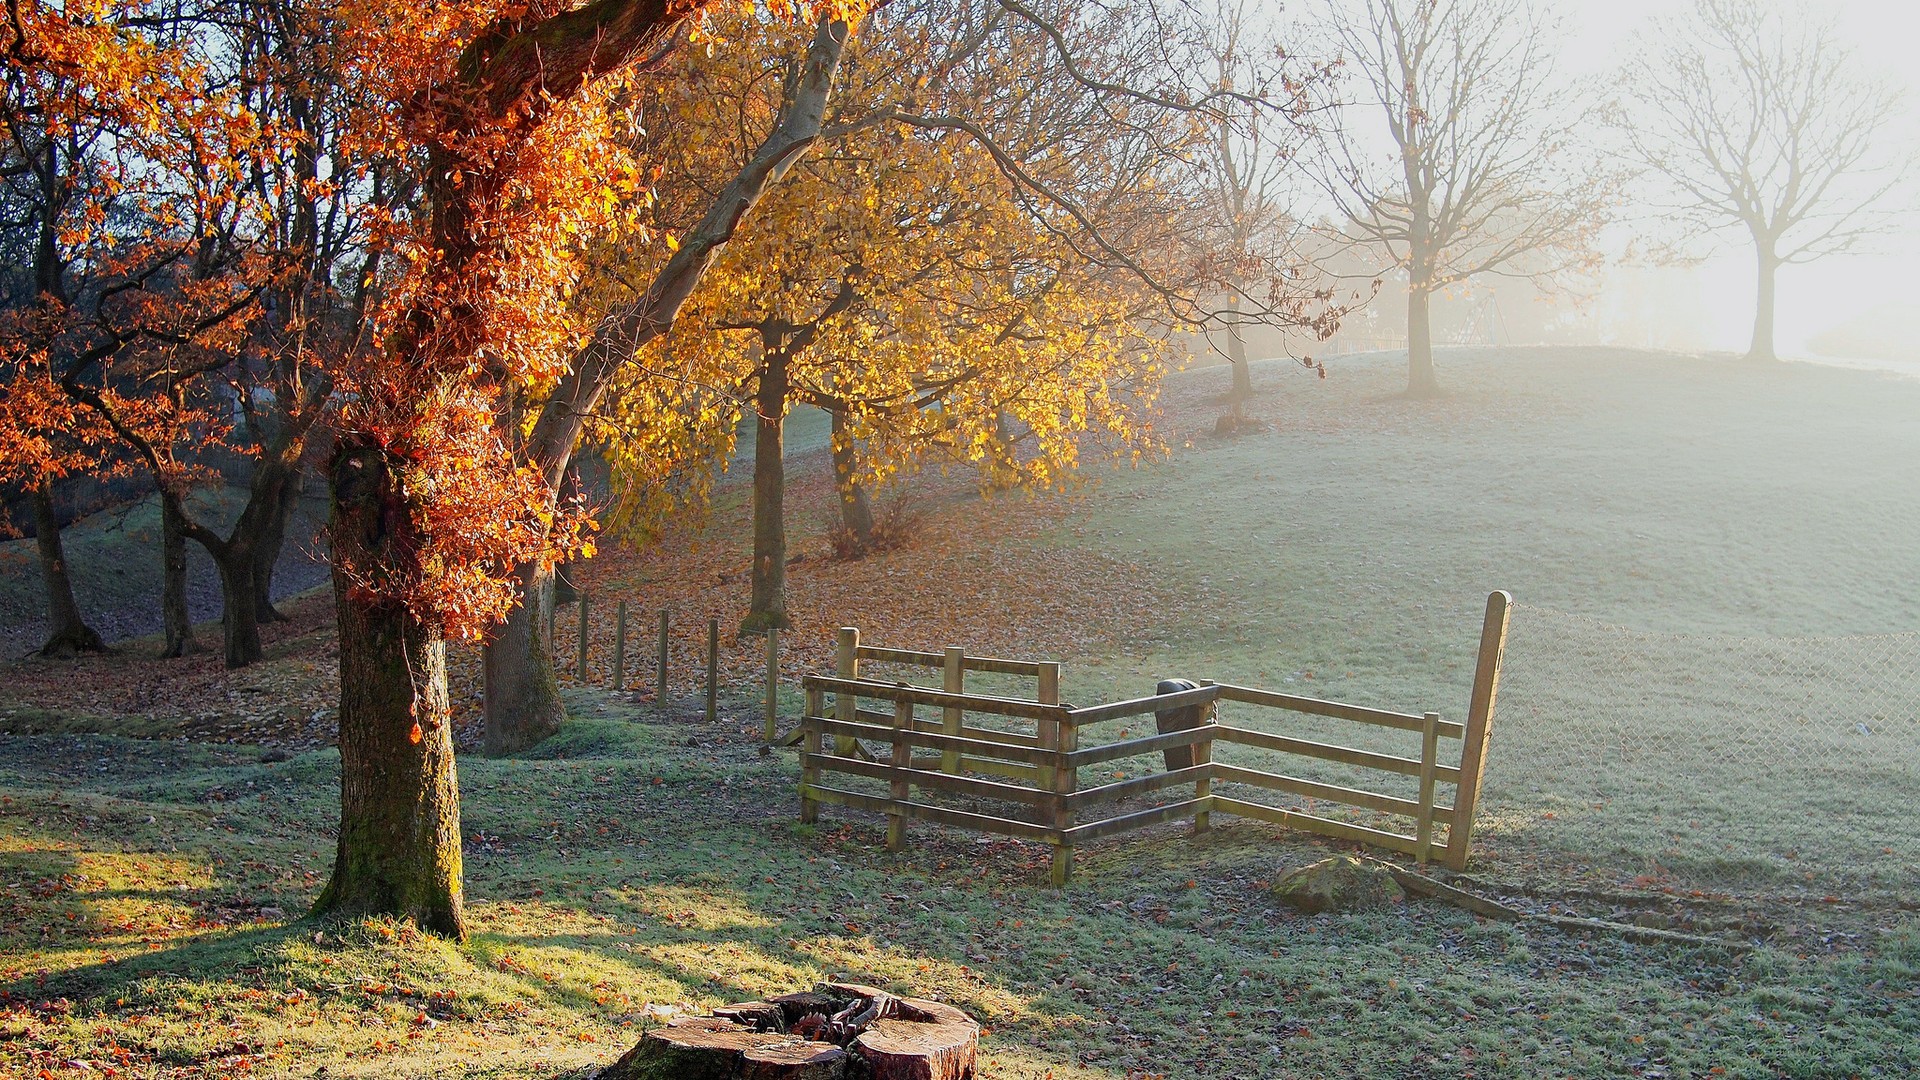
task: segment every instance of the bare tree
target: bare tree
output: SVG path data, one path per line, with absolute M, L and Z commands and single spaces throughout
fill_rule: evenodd
M 1205 327 L 1218 346 L 1221 335 L 1233 376 L 1222 430 L 1238 430 L 1247 423 L 1244 406 L 1253 393 L 1245 337 L 1252 324 L 1305 329 L 1322 338 L 1331 333 L 1341 312 L 1325 294 L 1304 291 L 1297 282 L 1305 258 L 1296 246 L 1306 231 L 1294 213 L 1299 153 L 1310 135 L 1309 92 L 1326 77 L 1326 69 L 1307 66 L 1288 57 L 1270 20 L 1260 17 L 1257 0 L 1220 0 L 1200 52 L 1209 66 L 1210 91 L 1245 96 L 1223 98 L 1221 107 L 1207 118 L 1213 130 L 1200 155 L 1198 181 L 1206 208 L 1200 240 L 1224 306 Z M 1278 302 L 1287 292 L 1317 302 L 1312 308 Z
M 1332 128 L 1323 176 L 1350 240 L 1375 250 L 1407 275 L 1408 395 L 1436 395 L 1429 310 L 1432 292 L 1484 273 L 1528 277 L 1548 289 L 1556 276 L 1594 261 L 1591 239 L 1604 217 L 1611 185 L 1595 169 L 1578 167 L 1570 148 L 1579 116 L 1567 94 L 1555 84 L 1552 68 L 1553 24 L 1525 0 L 1368 0 L 1337 11 L 1331 28 L 1359 91 L 1348 104 L 1349 123 Z M 1374 108 L 1386 123 L 1386 153 L 1369 152 L 1378 137 L 1355 128 L 1353 121 Z
M 1667 191 L 1665 210 L 1688 241 L 1744 230 L 1756 253 L 1757 295 L 1749 359 L 1773 360 L 1776 278 L 1779 267 L 1846 250 L 1881 228 L 1892 214 L 1886 198 L 1903 178 L 1902 164 L 1885 152 L 1884 129 L 1902 113 L 1905 102 L 1892 86 L 1862 71 L 1857 57 L 1835 41 L 1831 21 L 1790 21 L 1778 10 L 1750 0 L 1697 0 L 1689 16 L 1660 21 L 1626 70 L 1618 125 L 1633 156 Z

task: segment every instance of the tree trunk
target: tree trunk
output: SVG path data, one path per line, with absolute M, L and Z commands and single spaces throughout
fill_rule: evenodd
M 241 668 L 264 658 L 256 607 L 255 549 L 245 543 L 229 543 L 214 558 L 221 579 L 223 606 L 222 623 L 225 666 L 230 669 Z
M 178 500 L 162 493 L 160 499 L 162 526 L 162 611 L 165 643 L 161 657 L 176 658 L 198 652 L 200 647 L 193 634 L 193 625 L 187 595 L 187 525 L 183 508 Z
M 1772 245 L 1762 241 L 1757 246 L 1757 286 L 1755 319 L 1750 348 L 1747 356 L 1748 360 L 1771 361 L 1777 359 L 1774 330 L 1776 280 L 1779 261 L 1773 254 Z
M 863 555 L 872 545 L 874 523 L 869 495 L 865 487 L 857 482 L 854 476 L 856 452 L 851 440 L 846 434 L 845 412 L 835 410 L 832 414 L 832 433 L 831 456 L 839 499 L 842 525 L 851 538 L 856 552 Z
M 253 587 L 253 605 L 256 621 L 261 623 L 287 621 L 287 617 L 274 606 L 272 595 L 272 578 L 283 548 L 288 525 L 300 505 L 303 479 L 300 469 L 295 465 L 281 480 L 273 512 L 266 520 L 254 548 Z
M 789 386 L 786 358 L 779 349 L 767 349 L 757 396 L 757 420 L 753 490 L 753 554 L 751 607 L 740 629 L 752 631 L 791 626 L 784 609 L 785 562 L 783 424 Z
M 558 731 L 567 718 L 552 658 L 552 643 L 547 640 L 547 618 L 554 602 L 554 576 L 530 564 L 520 567 L 521 600 L 483 649 L 485 733 L 484 750 L 489 757 L 505 756 L 530 748 Z
M 1242 326 L 1239 318 L 1240 298 L 1236 291 L 1229 299 L 1228 305 L 1232 320 L 1229 326 L 1227 348 L 1231 369 L 1232 382 L 1228 398 L 1230 414 L 1236 428 L 1245 421 L 1246 403 L 1252 398 L 1252 387 Z
M 416 548 L 403 492 L 392 475 L 384 450 L 360 441 L 337 448 L 328 475 L 332 492 L 331 532 L 340 658 L 339 748 L 341 759 L 341 816 L 333 875 L 314 905 L 314 914 L 384 914 L 408 918 L 424 929 L 458 939 L 465 938 L 459 803 L 447 693 L 444 644 L 438 632 L 414 619 L 402 601 L 381 596 L 366 583 L 404 572 Z
M 1433 398 L 1440 393 L 1434 369 L 1430 325 L 1430 287 L 1410 282 L 1408 293 L 1407 342 L 1409 369 L 1408 398 Z
M 39 652 L 42 657 L 70 658 L 82 652 L 106 652 L 106 647 L 100 635 L 85 623 L 74 595 L 70 573 L 64 556 L 59 522 L 55 512 L 51 480 L 43 475 L 39 479 L 32 494 L 37 549 L 48 601 L 48 635 Z

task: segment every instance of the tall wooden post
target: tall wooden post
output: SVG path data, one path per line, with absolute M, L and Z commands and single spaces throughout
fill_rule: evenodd
M 1071 877 L 1072 847 L 1065 834 L 1073 827 L 1073 812 L 1066 798 L 1076 790 L 1077 770 L 1067 762 L 1067 756 L 1077 749 L 1078 737 L 1077 725 L 1062 711 L 1062 718 L 1054 723 L 1058 733 L 1055 760 L 1052 770 L 1053 812 L 1056 841 L 1052 855 L 1051 878 L 1054 887 L 1064 887 Z
M 801 823 L 811 824 L 817 820 L 819 802 L 812 797 L 812 788 L 818 781 L 820 774 L 818 759 L 822 749 L 821 731 L 818 722 L 824 714 L 824 691 L 809 682 L 805 687 L 805 714 L 802 719 L 801 790 Z
M 1435 775 L 1437 760 L 1439 713 L 1427 712 L 1423 718 L 1421 763 L 1420 767 L 1418 805 L 1419 817 L 1416 824 L 1417 864 L 1424 866 L 1432 856 L 1430 847 L 1434 801 Z
M 657 704 L 664 704 L 666 698 L 669 656 L 669 612 L 663 608 L 659 614 L 658 626 L 655 698 Z
M 965 663 L 964 649 L 956 647 L 947 647 L 943 655 L 943 691 L 956 694 L 964 693 Z M 945 735 L 959 737 L 963 724 L 963 710 L 956 706 L 947 706 L 942 709 L 942 730 Z M 958 750 L 949 749 L 942 752 L 941 771 L 952 775 L 960 770 L 961 756 Z
M 707 675 L 705 715 L 708 722 L 713 723 L 717 718 L 719 631 L 719 619 L 715 617 L 709 620 L 707 640 Z
M 1059 705 L 1058 681 L 1060 664 L 1050 662 L 1038 664 L 1036 698 L 1040 704 Z M 1057 751 L 1061 745 L 1062 722 L 1057 719 L 1041 719 L 1036 722 L 1036 732 L 1040 747 Z M 1055 768 L 1048 765 L 1036 765 L 1032 771 L 1037 785 L 1043 791 L 1055 791 Z
M 616 603 L 616 620 L 611 677 L 612 689 L 617 692 L 624 689 L 625 641 L 627 626 L 627 604 L 623 598 Z
M 905 816 L 899 807 L 910 799 L 910 789 L 906 773 L 911 764 L 911 746 L 904 738 L 913 725 L 913 706 L 909 701 L 896 701 L 892 726 L 893 734 L 891 760 L 893 771 L 889 790 L 890 800 L 894 807 L 888 815 L 887 849 L 896 852 L 904 847 L 905 833 Z
M 576 678 L 583 684 L 587 682 L 589 639 L 589 593 L 582 588 L 578 597 L 578 649 L 576 661 Z
M 836 675 L 842 679 L 859 679 L 859 665 L 857 652 L 859 645 L 859 630 L 854 627 L 842 627 L 838 629 L 836 655 Z M 835 719 L 847 723 L 857 722 L 857 696 L 849 693 L 836 692 Z M 841 735 L 836 738 L 836 753 L 842 756 L 854 756 L 856 739 L 850 735 Z
M 1201 773 L 1195 783 L 1195 798 L 1201 804 L 1194 816 L 1194 833 L 1210 831 L 1211 784 L 1212 780 L 1211 757 L 1213 742 L 1211 737 L 1206 741 L 1192 745 L 1192 763 L 1207 769 Z M 1216 723 L 1216 705 L 1212 701 L 1202 706 L 1203 710 L 1200 720 L 1202 725 L 1212 725 Z M 1199 686 L 1213 686 L 1214 680 L 1199 680 Z
M 766 690 L 764 710 L 764 741 L 771 743 L 778 737 L 779 642 L 779 628 L 771 625 L 766 632 Z
M 1470 838 L 1484 771 L 1486 750 L 1492 725 L 1501 667 L 1508 629 L 1512 599 L 1506 591 L 1495 591 L 1488 597 L 1473 686 L 1464 732 L 1460 776 L 1448 838 L 1445 865 L 1457 872 L 1466 868 Z

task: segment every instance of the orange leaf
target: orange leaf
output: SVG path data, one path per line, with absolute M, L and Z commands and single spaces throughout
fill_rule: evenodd
M 423 735 L 421 727 L 416 720 L 412 725 L 409 734 L 409 741 L 414 744 L 418 744 L 422 741 Z

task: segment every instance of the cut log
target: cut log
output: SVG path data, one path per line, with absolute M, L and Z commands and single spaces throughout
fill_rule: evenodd
M 789 1040 L 786 1045 L 748 1050 L 743 1056 L 742 1068 L 738 1075 L 743 1080 L 840 1080 L 847 1075 L 849 1067 L 849 1053 L 841 1048 L 816 1042 Z
M 792 1023 L 781 1006 L 775 1003 L 755 1001 L 729 1005 L 714 1010 L 714 1016 L 733 1021 L 754 1031 L 785 1033 L 789 1031 Z
M 845 1075 L 847 1052 L 829 1044 L 808 1042 L 775 1032 L 758 1032 L 720 1016 L 679 1019 L 646 1033 L 633 1049 L 599 1074 L 598 1080 L 744 1080 L 834 1080 Z
M 901 999 L 902 1016 L 878 1021 L 854 1041 L 852 1051 L 865 1061 L 871 1080 L 970 1080 L 974 1075 L 979 1025 L 959 1009 L 936 1002 L 916 999 Z
M 599 1080 L 973 1080 L 980 1025 L 956 1007 L 923 999 L 895 998 L 876 988 L 857 984 L 825 984 L 816 990 L 727 1006 L 708 1017 L 680 1019 L 646 1033 L 632 1050 L 598 1075 Z M 794 1026 L 808 1016 L 813 1027 L 828 1027 L 845 1047 L 805 1037 Z

